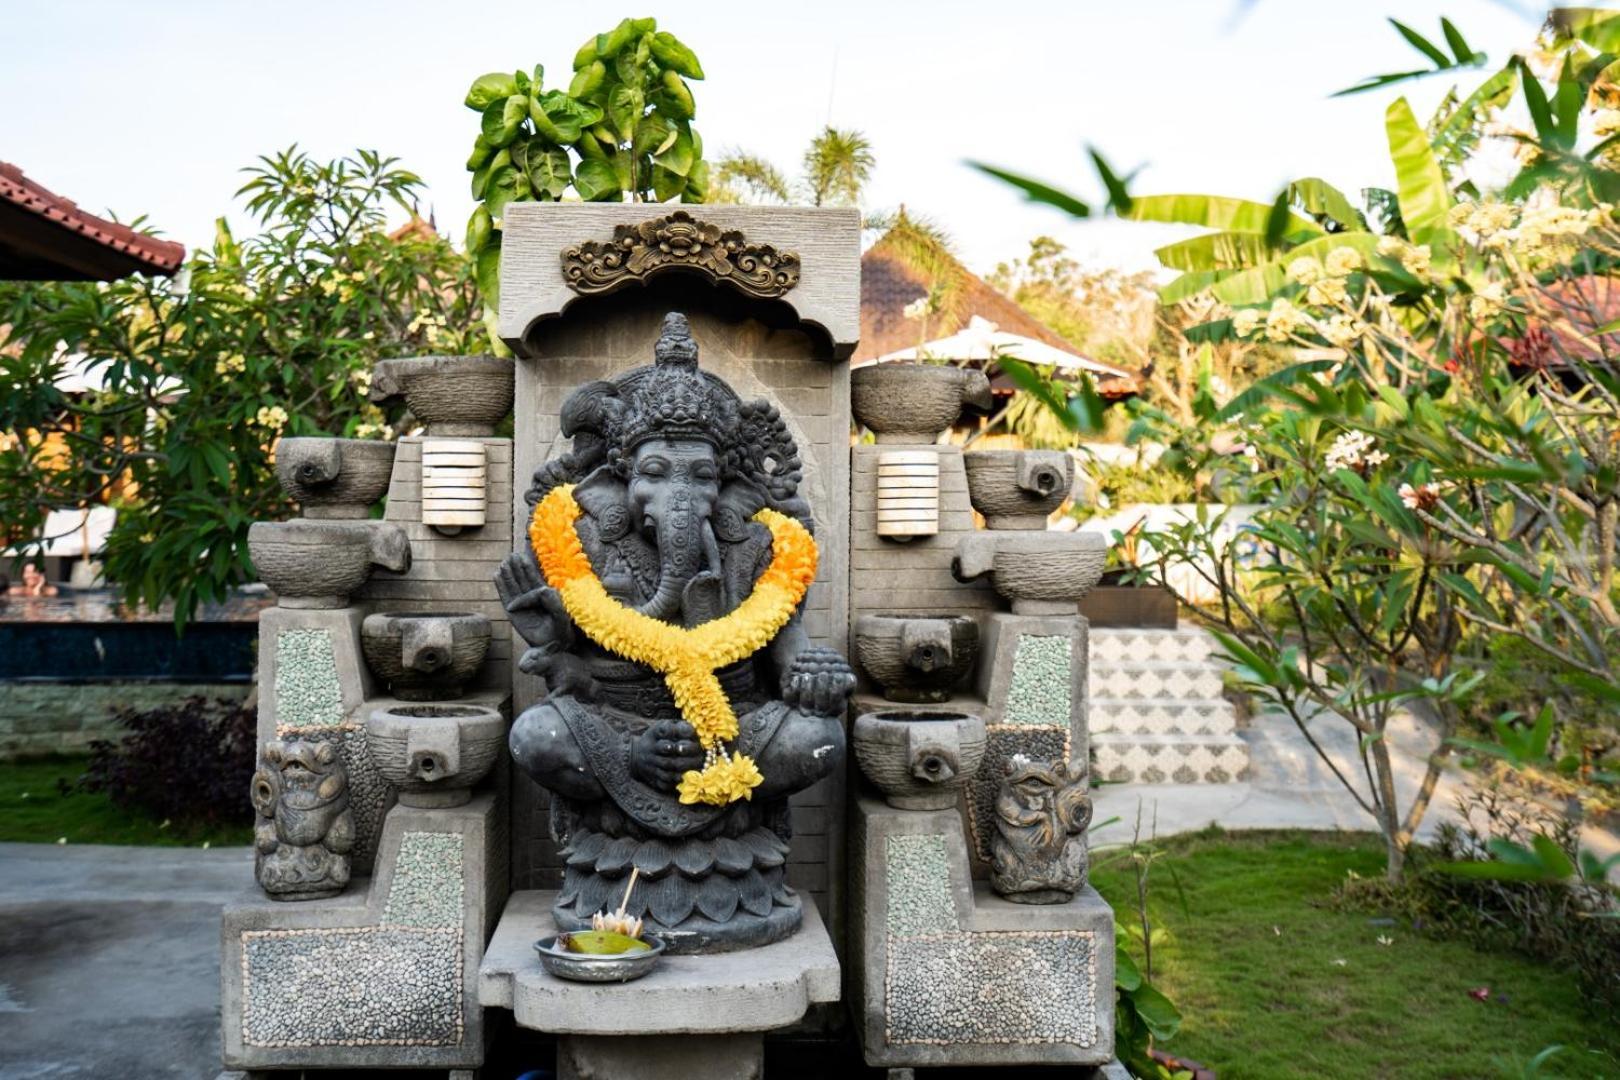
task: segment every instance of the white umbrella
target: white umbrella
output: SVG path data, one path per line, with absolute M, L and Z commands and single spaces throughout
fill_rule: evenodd
M 999 330 L 996 324 L 975 314 L 965 327 L 954 334 L 910 348 L 882 355 L 869 363 L 884 363 L 928 358 L 955 361 L 990 362 L 1005 356 L 1036 366 L 1051 367 L 1067 372 L 1083 371 L 1104 377 L 1132 378 L 1131 372 L 1053 346 L 1034 338 Z

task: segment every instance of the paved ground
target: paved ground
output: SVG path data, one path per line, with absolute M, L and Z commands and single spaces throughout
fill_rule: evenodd
M 219 1072 L 218 918 L 221 906 L 251 878 L 248 848 L 217 850 L 40 845 L 0 843 L 0 1080 L 211 1079 Z

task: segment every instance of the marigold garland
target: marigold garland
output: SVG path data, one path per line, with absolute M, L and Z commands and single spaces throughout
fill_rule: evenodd
M 631 609 L 610 596 L 590 565 L 574 526 L 582 511 L 568 486 L 555 487 L 536 507 L 530 525 L 530 539 L 545 579 L 560 595 L 565 609 L 587 636 L 608 651 L 661 672 L 679 710 L 695 730 L 707 756 L 704 769 L 685 772 L 678 789 L 681 802 L 720 805 L 748 797 L 763 778 L 751 758 L 729 752 L 724 744 L 738 736 L 737 718 L 715 672 L 752 654 L 768 643 L 791 618 L 816 574 L 818 552 L 813 538 L 797 520 L 767 508 L 754 516 L 771 531 L 773 559 L 746 599 L 734 611 L 693 628 L 679 627 Z

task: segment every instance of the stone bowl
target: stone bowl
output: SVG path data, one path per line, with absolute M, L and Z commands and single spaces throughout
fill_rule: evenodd
M 988 378 L 979 370 L 946 365 L 894 362 L 874 364 L 854 371 L 851 376 L 851 400 L 855 419 L 873 432 L 879 444 L 931 444 L 959 418 L 965 405 L 986 411 L 993 405 Z
M 960 615 L 870 615 L 862 615 L 855 622 L 855 656 L 868 677 L 882 688 L 886 699 L 898 702 L 943 702 L 950 697 L 952 690 L 973 670 L 979 651 L 979 627 L 974 619 Z
M 513 359 L 490 355 L 436 356 L 388 359 L 375 364 L 369 397 L 378 403 L 402 395 L 411 413 L 426 426 L 427 435 L 445 437 L 487 437 L 494 434 L 495 427 L 512 409 L 515 391 Z
M 461 806 L 471 800 L 471 789 L 489 773 L 506 742 L 506 722 L 500 711 L 486 706 L 460 703 L 400 705 L 372 710 L 366 724 L 370 755 L 382 779 L 396 789 L 399 803 L 410 807 L 435 808 Z
M 550 975 L 570 981 L 602 983 L 625 982 L 644 976 L 656 967 L 666 947 L 662 939 L 646 933 L 642 938 L 651 948 L 639 952 L 605 955 L 574 953 L 557 944 L 557 934 L 541 938 L 534 945 L 542 966 Z
M 278 482 L 287 495 L 301 505 L 303 516 L 312 519 L 366 519 L 371 506 L 388 490 L 397 444 L 381 441 L 316 437 L 287 437 L 278 442 L 275 453 Z
M 994 530 L 1044 530 L 1049 516 L 1069 497 L 1074 481 L 1074 462 L 1065 451 L 1047 451 L 988 450 L 963 454 L 971 504 L 985 519 L 987 528 Z
M 362 652 L 369 670 L 387 685 L 394 696 L 407 701 L 426 701 L 454 699 L 485 660 L 491 636 L 491 623 L 486 615 L 460 612 L 380 612 L 366 616 L 361 627 Z
M 276 594 L 281 607 L 315 609 L 341 608 L 369 577 L 375 564 L 402 573 L 410 568 L 410 543 L 401 526 L 384 522 L 298 519 L 286 522 L 256 522 L 249 527 L 248 546 L 259 579 Z
M 962 538 L 952 568 L 959 580 L 971 580 L 989 573 L 996 592 L 1011 601 L 1014 614 L 1077 615 L 1079 601 L 1096 585 L 1106 565 L 1108 542 L 1100 532 L 1019 532 L 977 532 Z
M 851 734 L 856 758 L 863 774 L 880 790 L 891 807 L 910 810 L 950 810 L 978 768 L 984 754 L 987 734 L 983 719 L 963 712 L 887 709 L 861 714 L 856 720 Z

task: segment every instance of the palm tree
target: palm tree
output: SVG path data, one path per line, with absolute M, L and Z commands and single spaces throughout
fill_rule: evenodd
M 758 202 L 774 204 L 807 203 L 814 206 L 856 206 L 877 162 L 867 138 L 856 129 L 837 129 L 829 125 L 812 139 L 802 158 L 802 174 L 792 181 L 768 159 L 733 149 L 716 161 L 711 176 L 710 202 Z

